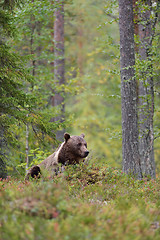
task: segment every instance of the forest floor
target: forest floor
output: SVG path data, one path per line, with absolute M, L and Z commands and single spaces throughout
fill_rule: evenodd
M 48 178 L 37 180 L 27 181 L 10 178 L 0 181 L 0 240 L 55 240 L 104 240 L 108 239 L 117 240 L 130 240 L 134 239 L 139 240 L 160 240 L 160 179 L 158 176 L 156 180 L 150 180 L 145 179 L 140 181 L 135 179 L 131 176 L 127 176 L 119 170 L 106 166 L 100 166 L 94 165 L 90 166 L 84 165 L 68 166 L 63 174 L 60 174 L 53 179 Z

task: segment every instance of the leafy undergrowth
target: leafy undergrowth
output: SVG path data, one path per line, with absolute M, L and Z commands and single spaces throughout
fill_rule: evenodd
M 145 179 L 141 181 L 135 179 L 131 176 L 124 175 L 121 171 L 105 166 L 104 167 L 81 165 L 75 166 L 68 166 L 64 173 L 57 176 L 53 179 L 45 179 L 29 181 L 22 181 L 10 178 L 0 181 L 0 240 L 29 240 L 36 239 L 49 240 L 53 239 L 60 240 L 90 240 L 102 240 L 111 239 L 118 240 L 125 239 L 129 240 L 134 239 L 138 240 L 149 239 L 160 240 L 160 178 L 148 181 Z

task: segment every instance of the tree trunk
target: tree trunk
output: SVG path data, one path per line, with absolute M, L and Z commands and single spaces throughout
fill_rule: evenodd
M 1 157 L 0 159 L 0 180 L 2 178 L 3 179 L 7 177 L 7 173 L 6 164 L 4 160 L 3 161 Z
M 35 51 L 34 50 L 34 35 L 36 23 L 35 22 L 35 18 L 33 14 L 32 13 L 30 18 L 31 26 L 31 30 L 30 28 L 31 33 L 30 42 L 30 51 L 31 55 L 34 55 Z M 29 123 L 26 123 L 26 143 L 25 147 L 26 155 L 25 159 L 26 165 L 25 171 L 26 169 L 26 173 L 28 172 L 29 164 Z M 35 59 L 32 59 L 31 63 L 32 69 L 32 76 L 35 77 L 36 73 L 35 68 L 36 70 L 36 63 Z M 34 0 L 32 0 L 32 3 L 34 3 Z M 27 116 L 28 118 L 28 113 Z
M 83 23 L 82 18 L 82 14 L 80 11 L 78 21 L 79 22 L 78 26 L 77 37 L 78 53 L 77 60 L 80 77 L 81 76 L 83 75 L 83 60 L 84 62 L 83 57 Z
M 2 178 L 2 179 L 7 177 L 7 173 L 6 162 L 5 163 L 4 158 L 3 156 L 4 154 L 5 142 L 4 132 L 1 125 L 0 130 L 0 178 Z
M 31 32 L 30 45 L 30 49 L 31 55 L 34 55 L 34 45 L 33 47 L 34 43 L 34 38 L 35 26 L 36 22 L 35 24 L 35 18 L 33 14 L 31 14 Z M 35 73 L 36 63 L 35 59 L 32 59 L 32 64 L 31 62 L 32 68 L 32 75 L 35 76 Z M 34 0 L 32 0 L 32 3 L 34 3 Z
M 29 125 L 27 122 L 26 127 L 26 174 L 28 172 L 29 164 Z
M 140 9 L 139 14 L 139 18 L 140 22 L 139 27 L 139 37 L 140 41 L 139 52 L 140 58 L 143 63 L 143 70 L 141 70 L 139 84 L 139 102 L 138 100 L 139 108 L 139 146 L 140 156 L 141 160 L 142 172 L 144 176 L 149 176 L 154 179 L 155 175 L 155 171 L 154 148 L 154 135 L 153 126 L 154 104 L 154 92 L 152 72 L 152 67 L 150 61 L 151 47 L 152 41 L 151 42 L 153 32 L 152 31 L 152 27 L 151 12 L 152 4 L 151 0 L 147 0 L 143 3 L 142 8 L 145 6 L 145 10 Z
M 7 172 L 6 163 L 3 158 L 5 146 L 5 136 L 2 122 L 0 125 L 0 178 L 2 178 L 2 179 L 7 177 Z M 0 61 L 0 70 L 4 69 L 2 68 L 4 67 L 2 62 L 3 58 L 1 58 Z M 0 45 L 3 45 L 3 42 L 0 35 Z M 0 112 L 0 116 L 4 114 Z M 1 91 L 0 91 L 1 93 L 3 92 Z
M 63 1 L 59 0 L 56 0 L 56 2 L 57 6 L 55 11 L 54 30 L 54 53 L 55 57 L 54 68 L 54 73 L 55 83 L 58 85 L 56 86 L 61 85 L 65 83 L 65 77 L 64 79 L 65 69 L 64 50 L 64 5 Z M 64 102 L 64 92 L 62 92 L 56 91 L 54 97 L 54 106 L 59 106 L 60 108 L 60 115 L 54 118 L 55 121 L 63 122 L 64 120 L 65 107 Z M 64 130 L 58 130 L 56 136 L 57 134 L 57 139 L 61 141 L 63 140 Z
M 134 40 L 134 34 L 133 11 L 133 5 L 132 1 L 128 0 L 119 0 L 119 18 L 120 40 L 120 53 L 121 59 L 120 57 L 121 67 L 121 86 L 122 108 L 122 142 L 123 164 L 123 171 L 128 174 L 134 174 L 137 178 L 141 179 L 142 177 L 138 144 L 138 126 L 137 107 L 137 103 L 136 84 L 134 67 L 135 63 Z

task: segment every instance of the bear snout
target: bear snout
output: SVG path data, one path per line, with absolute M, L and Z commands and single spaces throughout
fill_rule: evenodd
M 85 151 L 84 156 L 85 157 L 87 157 L 89 153 L 89 151 Z

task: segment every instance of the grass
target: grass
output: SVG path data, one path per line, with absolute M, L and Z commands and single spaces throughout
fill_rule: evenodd
M 0 180 L 0 240 L 38 240 L 42 239 L 48 240 L 52 239 L 61 240 L 104 240 L 108 239 L 121 240 L 130 240 L 134 239 L 139 240 L 160 239 L 160 178 L 148 181 L 147 179 L 140 181 L 135 179 L 131 176 L 127 176 L 119 170 L 106 166 L 96 166 L 79 165 L 75 166 L 68 166 L 65 172 L 57 176 L 53 179 L 47 178 L 39 180 L 27 181 L 9 178 L 5 180 Z

